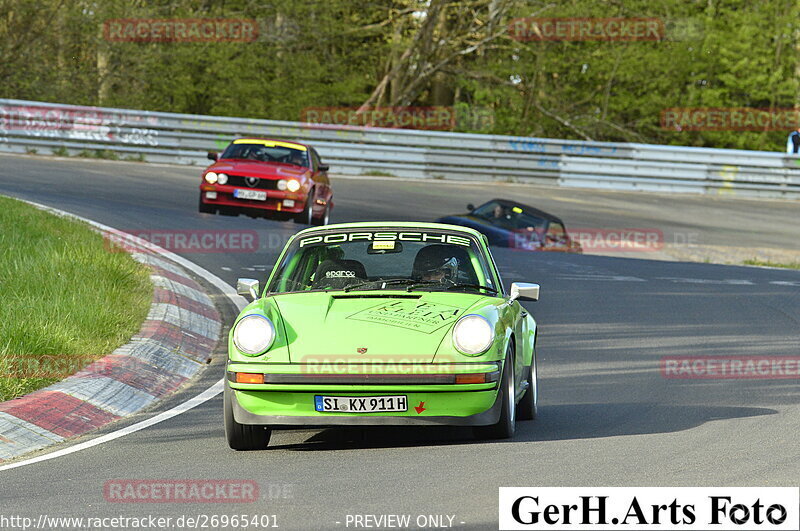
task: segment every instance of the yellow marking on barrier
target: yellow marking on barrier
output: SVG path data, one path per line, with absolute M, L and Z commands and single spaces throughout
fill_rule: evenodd
M 720 176 L 724 182 L 723 186 L 716 192 L 719 194 L 735 193 L 733 182 L 735 178 L 739 171 L 739 167 L 730 165 L 724 165 L 719 172 Z

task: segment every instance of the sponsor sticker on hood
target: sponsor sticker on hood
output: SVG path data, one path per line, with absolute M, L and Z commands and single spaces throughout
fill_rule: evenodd
M 431 333 L 453 322 L 461 311 L 459 307 L 436 303 L 424 302 L 413 300 L 396 300 L 389 302 L 385 302 L 355 313 L 349 316 L 348 319 L 377 323 L 414 330 L 425 333 Z

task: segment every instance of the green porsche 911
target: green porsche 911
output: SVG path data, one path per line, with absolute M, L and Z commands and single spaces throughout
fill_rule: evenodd
M 480 437 L 508 438 L 514 435 L 517 419 L 532 420 L 537 414 L 536 323 L 518 301 L 539 299 L 539 285 L 514 282 L 506 293 L 484 235 L 470 228 L 432 223 L 369 222 L 341 224 L 303 230 L 288 241 L 262 292 L 258 280 L 240 278 L 237 291 L 254 299 L 240 314 L 230 332 L 224 394 L 224 422 L 229 447 L 240 450 L 266 448 L 272 429 L 298 427 L 416 425 L 474 426 Z

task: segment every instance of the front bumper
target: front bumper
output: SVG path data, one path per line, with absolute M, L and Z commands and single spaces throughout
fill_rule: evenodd
M 266 379 L 265 384 L 244 384 L 235 382 L 235 372 L 256 372 L 258 364 L 229 363 L 225 393 L 230 393 L 234 419 L 240 424 L 263 425 L 272 427 L 381 426 L 432 425 L 477 426 L 496 424 L 503 404 L 498 398 L 498 381 L 502 369 L 498 363 L 485 363 L 443 364 L 440 370 L 433 364 L 419 366 L 425 369 L 425 374 L 347 374 L 323 375 L 297 372 L 298 366 L 284 365 L 282 374 L 271 371 L 282 369 L 273 364 L 271 369 L 261 367 Z M 314 395 L 355 397 L 401 395 L 407 396 L 408 411 L 360 413 L 315 411 Z M 455 374 L 474 374 L 486 372 L 486 383 L 455 383 Z
M 296 214 L 304 210 L 307 199 L 307 191 L 303 189 L 294 192 L 257 189 L 266 193 L 267 199 L 263 201 L 259 200 L 239 199 L 232 195 L 237 188 L 248 189 L 235 186 L 202 184 L 200 188 L 201 200 L 204 204 L 212 206 L 233 207 L 244 209 L 266 210 Z M 216 198 L 208 199 L 206 192 L 216 192 Z M 285 200 L 294 201 L 294 206 L 286 206 Z

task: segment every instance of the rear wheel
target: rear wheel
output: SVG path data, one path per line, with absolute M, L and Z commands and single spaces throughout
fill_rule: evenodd
M 506 439 L 514 436 L 516 429 L 516 404 L 515 400 L 516 390 L 514 380 L 514 353 L 513 346 L 510 344 L 507 350 L 503 371 L 498 399 L 502 401 L 502 406 L 500 418 L 496 424 L 488 426 L 481 426 L 476 428 L 476 435 L 481 438 L 496 439 Z
M 198 211 L 201 213 L 206 213 L 213 214 L 215 211 L 215 207 L 212 205 L 210 205 L 203 203 L 202 198 L 202 191 L 199 198 L 199 202 Z
M 535 420 L 538 416 L 538 375 L 536 357 L 534 352 L 530 369 L 527 379 L 527 389 L 519 404 L 518 415 L 518 420 Z
M 272 430 L 264 426 L 239 424 L 235 419 L 233 415 L 232 400 L 232 391 L 226 386 L 223 393 L 224 421 L 226 436 L 228 444 L 233 450 L 257 450 L 266 448 L 269 442 Z

